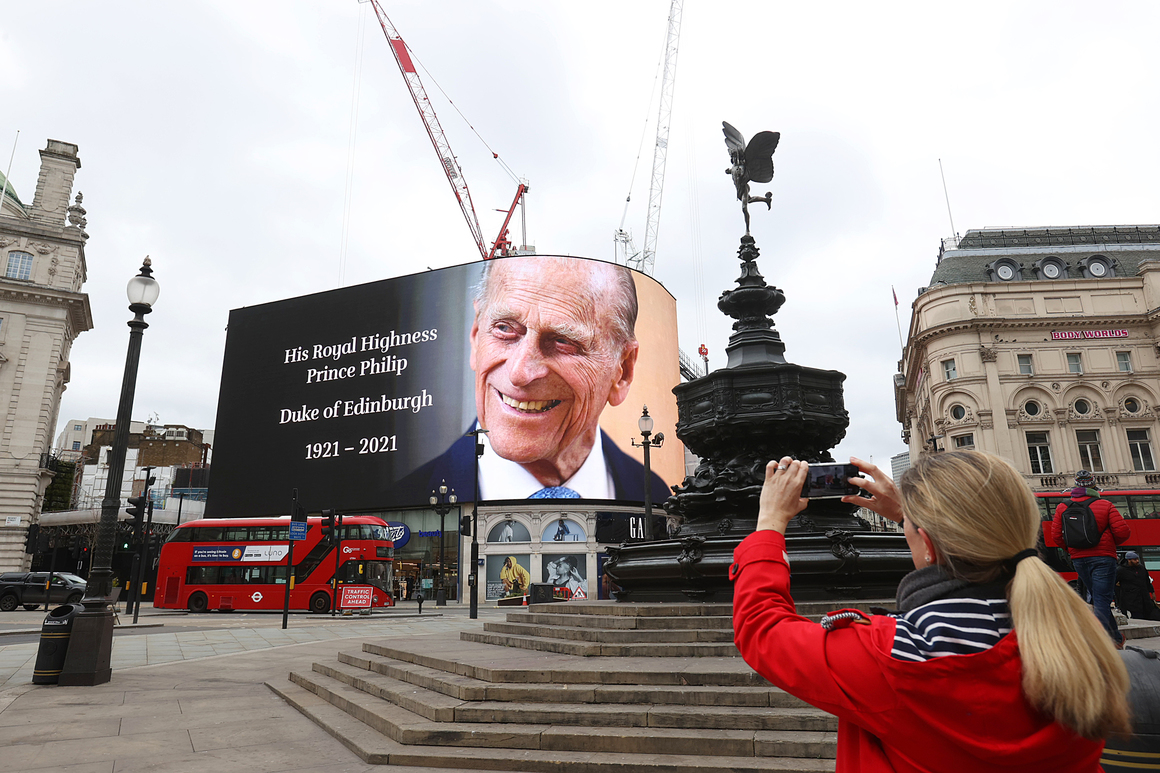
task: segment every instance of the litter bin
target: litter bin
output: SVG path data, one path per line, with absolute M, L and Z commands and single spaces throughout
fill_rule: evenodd
M 40 643 L 32 679 L 33 684 L 57 684 L 64 665 L 75 616 L 85 609 L 82 604 L 65 604 L 51 610 L 43 622 Z

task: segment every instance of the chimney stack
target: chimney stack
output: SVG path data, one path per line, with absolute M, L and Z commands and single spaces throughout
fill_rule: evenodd
M 70 143 L 49 139 L 46 148 L 40 151 L 42 162 L 34 198 L 30 210 L 31 220 L 59 226 L 65 226 L 75 171 L 82 165 L 78 156 L 78 146 Z

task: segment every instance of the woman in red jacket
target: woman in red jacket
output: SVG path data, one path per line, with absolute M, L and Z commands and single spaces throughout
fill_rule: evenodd
M 899 584 L 897 613 L 870 616 L 852 609 L 831 614 L 818 624 L 796 614 L 790 591 L 790 570 L 784 535 L 787 523 L 809 503 L 799 495 L 809 466 L 786 457 L 767 466 L 756 531 L 737 547 L 733 566 L 735 643 L 746 661 L 772 683 L 839 718 L 837 771 L 1048 771 L 1062 773 L 1097 770 L 1105 736 L 1129 731 L 1128 676 L 1114 646 L 1089 608 L 1035 553 L 1040 524 L 1035 498 L 1013 466 L 994 456 L 968 451 L 924 455 L 902 478 L 900 490 L 874 466 L 852 459 L 866 477 L 855 479 L 873 498 L 846 498 L 902 524 L 916 569 Z

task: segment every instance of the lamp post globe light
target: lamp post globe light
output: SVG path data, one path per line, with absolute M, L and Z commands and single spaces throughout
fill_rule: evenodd
M 108 458 L 108 475 L 88 582 L 82 603 L 86 609 L 75 618 L 67 655 L 59 681 L 60 685 L 94 685 L 108 682 L 111 677 L 110 661 L 113 635 L 113 612 L 111 608 L 112 582 L 112 563 L 119 511 L 121 506 L 121 489 L 143 332 L 148 326 L 143 315 L 150 313 L 159 295 L 159 285 L 152 276 L 151 261 L 146 256 L 139 273 L 130 280 L 127 287 L 129 309 L 136 316 L 128 322 L 130 334 L 112 446 Z
M 447 484 L 443 480 L 438 488 L 438 497 L 434 490 L 428 501 L 440 518 L 439 547 L 439 565 L 436 583 L 436 606 L 446 606 L 446 592 L 444 582 L 445 569 L 444 552 L 444 518 L 453 508 L 458 500 L 453 488 L 449 491 Z
M 646 541 L 654 539 L 653 528 L 651 493 L 651 476 L 650 453 L 651 447 L 659 448 L 663 445 L 664 439 L 663 433 L 658 433 L 651 438 L 655 420 L 649 415 L 647 406 L 643 406 L 642 414 L 638 421 L 638 427 L 641 433 L 642 440 L 639 444 L 633 438 L 632 443 L 633 447 L 642 447 L 644 452 L 644 504 L 645 514 L 644 533 Z

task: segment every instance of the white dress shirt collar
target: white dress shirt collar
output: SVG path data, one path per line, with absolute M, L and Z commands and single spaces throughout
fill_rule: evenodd
M 481 434 L 486 450 L 479 460 L 480 496 L 482 500 L 525 499 L 545 486 L 518 463 L 502 458 L 492 450 L 486 434 Z M 602 452 L 599 447 L 603 436 L 598 432 L 596 444 L 579 470 L 562 485 L 577 492 L 581 498 L 596 499 L 614 499 L 614 485 Z

